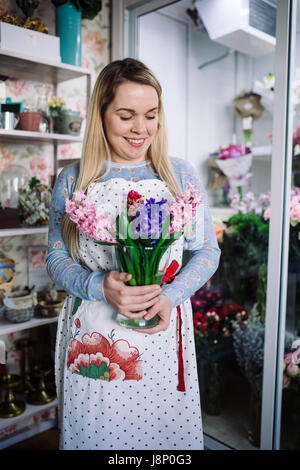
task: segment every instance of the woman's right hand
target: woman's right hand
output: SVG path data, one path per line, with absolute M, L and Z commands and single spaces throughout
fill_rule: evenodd
M 147 313 L 147 309 L 159 301 L 158 297 L 162 290 L 159 285 L 135 286 L 128 286 L 124 283 L 130 280 L 131 275 L 127 273 L 123 273 L 116 271 L 111 271 L 104 277 L 103 288 L 104 296 L 109 304 L 113 307 L 116 312 L 121 314 L 128 318 L 141 318 Z

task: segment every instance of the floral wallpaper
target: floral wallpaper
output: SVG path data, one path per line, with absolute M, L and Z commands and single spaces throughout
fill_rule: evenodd
M 46 90 L 50 99 L 55 94 L 64 98 L 67 108 L 79 111 L 81 116 L 85 119 L 87 106 L 86 93 L 86 78 L 84 77 L 72 80 L 58 85 L 56 92 L 53 85 L 47 85 L 37 82 L 24 80 L 9 76 L 5 83 L 6 97 L 10 97 L 14 101 L 22 101 L 24 105 L 34 107 L 38 105 L 38 100 L 42 92 Z M 9 169 L 14 165 L 22 165 L 29 176 L 38 176 L 42 182 L 49 184 L 53 181 L 54 165 L 54 150 L 51 144 L 22 143 L 16 144 L 0 142 L 0 174 Z M 82 20 L 82 67 L 92 70 L 92 88 L 98 74 L 101 70 L 110 60 L 110 0 L 103 0 L 102 5 L 102 11 L 92 20 Z M 0 251 L 7 257 L 14 259 L 16 266 L 16 286 L 22 288 L 28 285 L 28 274 L 27 251 L 28 247 L 34 245 L 47 245 L 47 235 L 42 234 L 24 236 L 0 237 Z M 43 0 L 34 13 L 34 17 L 38 17 L 46 24 L 51 35 L 55 35 L 55 7 L 50 0 Z M 19 369 L 20 358 L 14 344 L 17 337 L 28 335 L 28 330 L 11 334 L 4 337 L 8 351 L 8 358 L 9 370 L 16 373 Z M 81 144 L 66 144 L 58 146 L 58 159 L 69 159 L 80 158 Z M 0 0 L 0 15 L 14 14 L 23 18 L 23 13 L 16 5 L 16 0 Z M 82 133 L 86 124 L 83 120 Z

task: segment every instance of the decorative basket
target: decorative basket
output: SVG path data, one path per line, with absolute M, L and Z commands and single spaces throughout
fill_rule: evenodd
M 59 315 L 64 302 L 64 297 L 63 299 L 54 301 L 50 301 L 40 300 L 38 306 L 39 304 L 39 311 L 43 317 L 49 318 L 58 316 Z
M 36 304 L 37 304 L 37 293 L 31 293 L 29 294 L 25 291 L 16 291 L 10 293 L 4 297 L 3 301 L 5 308 L 4 314 L 6 319 L 11 322 L 16 323 L 28 321 L 33 317 Z

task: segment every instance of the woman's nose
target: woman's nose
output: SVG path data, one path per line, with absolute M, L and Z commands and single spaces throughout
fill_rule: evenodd
M 140 133 L 144 132 L 146 129 L 146 127 L 145 122 L 143 118 L 136 117 L 133 122 L 132 129 L 133 132 Z

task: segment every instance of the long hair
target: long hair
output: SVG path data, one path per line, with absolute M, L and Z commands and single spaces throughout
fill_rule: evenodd
M 160 83 L 147 66 L 141 62 L 131 58 L 126 59 L 113 61 L 102 70 L 96 81 L 90 101 L 80 163 L 80 167 L 75 189 L 85 192 L 91 182 L 106 174 L 110 168 L 111 157 L 109 145 L 105 134 L 104 119 L 107 108 L 114 99 L 118 85 L 129 81 L 154 87 L 157 93 L 159 101 L 158 122 L 158 129 L 147 152 L 147 157 L 152 163 L 158 175 L 167 185 L 171 193 L 175 196 L 181 191 L 167 154 L 167 137 L 164 111 L 161 97 L 162 91 Z M 75 225 L 66 213 L 63 224 L 63 238 L 68 247 L 72 257 L 77 260 L 78 246 L 78 232 Z M 104 172 L 103 167 L 104 160 L 108 163 Z

